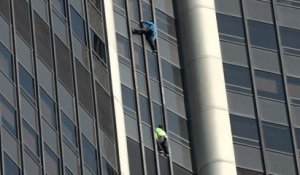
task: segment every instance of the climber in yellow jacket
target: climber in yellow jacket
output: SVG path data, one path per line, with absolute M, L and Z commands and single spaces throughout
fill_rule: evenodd
M 155 130 L 154 134 L 156 141 L 159 153 L 162 154 L 166 155 L 164 156 L 169 156 L 168 143 L 167 139 L 167 135 L 165 131 L 164 130 L 162 125 L 158 125 L 158 126 Z

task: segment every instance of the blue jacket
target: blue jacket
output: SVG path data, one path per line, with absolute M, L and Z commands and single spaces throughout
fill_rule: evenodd
M 153 22 L 149 21 L 144 21 L 143 23 L 147 29 L 152 31 L 151 39 L 152 38 L 154 41 L 156 39 L 157 35 L 157 28 L 155 24 Z

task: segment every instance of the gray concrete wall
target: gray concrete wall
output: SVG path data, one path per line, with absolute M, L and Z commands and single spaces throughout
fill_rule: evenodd
M 176 15 L 179 21 L 180 44 L 181 44 L 183 60 L 183 68 L 185 75 L 185 80 L 188 102 L 188 109 L 191 119 L 192 143 L 194 160 L 194 164 L 198 175 L 236 175 L 236 169 L 230 123 L 228 108 L 225 85 L 221 55 L 214 0 L 176 0 L 176 6 L 177 10 Z

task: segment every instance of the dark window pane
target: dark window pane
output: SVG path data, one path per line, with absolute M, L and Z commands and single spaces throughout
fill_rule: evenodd
M 183 168 L 175 163 L 173 163 L 173 167 L 174 175 L 193 175 L 193 173 Z
M 299 41 L 300 34 L 300 30 L 298 30 L 286 27 L 280 27 L 281 40 L 282 44 L 282 45 L 293 48 L 300 49 L 300 39 Z
M 70 9 L 71 11 L 72 28 L 72 29 L 75 34 L 79 39 L 80 41 L 81 39 L 81 42 L 85 44 L 85 22 L 83 18 L 82 20 L 82 17 L 77 13 L 75 9 L 71 7 Z
M 38 141 L 39 136 L 38 135 L 31 127 L 27 122 L 23 120 L 23 130 L 22 135 L 23 133 L 23 139 L 28 148 L 36 155 L 39 156 L 39 139 Z
M 138 46 L 140 45 L 134 44 L 134 54 L 136 61 L 135 59 L 136 68 L 140 71 L 144 72 L 145 74 L 145 63 L 144 58 L 143 51 L 142 47 Z
M 271 49 L 277 50 L 277 44 L 275 28 L 273 24 L 269 24 L 261 22 L 250 20 L 248 20 L 249 29 L 250 35 L 250 40 L 251 44 L 257 46 L 266 48 Z
M 83 156 L 85 164 L 86 164 L 93 173 L 97 174 L 98 170 L 97 169 L 97 152 L 95 148 L 93 146 L 85 137 L 85 136 L 82 135 L 82 142 Z
M 177 37 L 176 34 L 175 20 L 171 17 L 161 11 L 156 9 L 156 12 L 155 10 L 157 17 L 157 25 L 158 29 L 160 29 L 170 35 L 174 37 L 175 38 Z
M 223 64 L 224 67 L 225 81 L 227 85 L 227 88 L 231 90 L 235 90 L 247 93 L 251 93 L 252 89 L 252 85 L 251 80 L 250 70 L 247 68 L 242 67 L 228 64 Z
M 281 125 L 269 123 L 267 122 L 263 122 L 263 127 L 264 137 L 265 143 L 267 148 L 281 151 L 286 152 L 292 153 L 293 151 L 292 145 L 291 136 L 289 129 L 289 127 Z
M 145 147 L 146 164 L 147 168 L 147 173 L 148 175 L 152 175 L 156 174 L 156 168 L 155 153 L 151 150 Z
M 170 175 L 171 174 L 169 170 L 170 169 L 169 167 L 169 163 L 168 159 L 164 158 L 166 157 L 160 156 L 159 155 L 160 170 L 160 174 L 166 175 Z
M 9 51 L 5 48 L 5 46 L 0 43 L 0 69 L 11 79 L 13 79 L 13 65 L 12 56 Z
M 43 116 L 52 126 L 52 127 L 56 128 L 56 112 L 55 103 L 53 101 L 41 87 L 40 90 L 40 101 L 41 111 Z
M 259 146 L 259 142 L 258 127 L 257 121 L 253 119 L 242 117 L 234 115 L 231 114 L 230 116 L 232 135 L 233 133 L 233 140 L 236 142 L 254 145 L 257 146 Z
M 122 56 L 123 57 L 128 58 L 126 59 L 131 59 L 130 54 L 129 40 L 126 38 L 118 34 L 116 34 L 117 42 L 118 54 Z
M 182 85 L 181 72 L 180 68 L 177 67 L 162 59 L 161 60 L 162 66 L 162 70 L 163 78 L 179 87 L 182 88 Z
M 219 12 L 228 13 L 232 13 L 232 14 L 240 16 L 241 14 L 241 9 L 240 9 L 241 7 L 240 0 L 226 0 L 228 1 L 220 0 L 215 0 L 216 11 Z
M 237 44 L 225 41 L 220 41 L 221 47 L 222 58 L 224 62 L 227 62 L 239 65 L 247 66 L 248 68 L 248 55 L 247 51 L 246 46 L 241 44 Z
M 1 104 L 0 108 L 0 112 L 2 120 L 2 124 L 16 137 L 17 137 L 17 125 L 16 112 L 14 108 L 1 96 L 0 95 Z
M 149 124 L 151 123 L 150 120 L 150 114 L 149 105 L 148 98 L 145 97 L 141 95 L 139 95 L 140 109 L 141 115 L 140 113 L 142 121 L 145 122 Z
M 227 35 L 229 35 L 233 38 L 230 40 L 238 38 L 236 39 L 239 39 L 235 41 L 238 41 L 243 42 L 244 40 L 244 35 L 245 37 L 244 30 L 243 22 L 242 18 L 231 16 L 227 15 L 217 14 L 218 27 L 219 33 Z
M 291 97 L 291 102 L 294 103 L 300 104 L 300 79 L 291 77 L 287 77 L 288 87 L 289 93 L 290 99 Z
M 256 170 L 263 171 L 263 163 L 262 152 L 260 148 L 253 147 L 251 146 L 247 146 L 240 144 L 234 144 L 234 148 L 236 164 L 238 166 Z
M 153 106 L 153 111 L 154 119 L 155 127 L 157 127 L 159 125 L 163 125 L 163 114 L 162 107 L 154 102 L 152 102 Z
M 64 15 L 66 14 L 66 7 L 65 0 L 54 0 L 51 2 L 53 2 L 58 10 Z
M 91 2 L 101 13 L 102 11 L 102 2 L 104 1 L 100 0 L 91 0 L 88 2 Z
M 151 77 L 157 80 L 158 80 L 159 75 L 158 74 L 158 63 L 157 59 L 155 55 L 148 51 L 147 53 L 148 61 L 149 73 Z
M 130 0 L 128 1 L 130 14 L 130 19 L 135 21 L 137 22 L 141 21 L 139 19 L 139 4 L 138 0 Z
M 59 175 L 59 159 L 51 149 L 45 144 L 44 143 L 45 161 L 45 170 L 47 175 Z
M 35 82 L 31 75 L 20 65 L 19 66 L 19 78 L 20 84 L 23 90 L 26 91 L 26 94 L 31 96 L 31 98 L 35 99 Z
M 65 113 L 61 111 L 62 128 L 62 130 L 65 136 L 75 145 L 77 145 L 76 136 L 77 138 L 76 131 L 76 127 L 73 123 Z
M 10 0 L 1 0 L 0 3 L 0 11 L 1 15 L 3 15 L 8 21 L 12 20 L 10 18 L 10 8 L 11 10 L 10 5 Z
M 117 171 L 116 173 L 115 171 L 106 160 L 102 158 L 102 174 L 105 175 L 118 175 Z
M 260 71 L 255 70 L 255 79 L 257 92 L 259 96 L 260 96 L 277 99 L 278 100 L 283 100 L 284 98 L 283 84 L 281 75 L 271 73 Z
M 105 48 L 105 44 L 96 33 L 92 30 L 91 31 L 91 35 L 92 47 L 96 54 L 100 57 L 101 61 L 105 64 L 107 63 L 106 59 Z
M 129 108 L 133 110 L 133 111 L 137 111 L 136 110 L 135 95 L 133 90 L 123 85 L 122 86 L 122 97 L 123 105 L 124 105 Z
M 295 128 L 295 133 L 297 145 L 297 148 L 300 149 L 300 128 Z
M 144 20 L 151 20 L 152 18 L 152 10 L 151 5 L 145 2 L 143 2 L 142 6 L 143 4 L 143 16 Z
M 264 173 L 260 172 L 258 172 L 251 170 L 246 169 L 237 167 L 237 175 L 264 175 Z
M 32 40 L 32 38 L 31 33 L 32 35 L 31 29 L 30 10 L 28 2 L 25 0 L 18 0 L 18 3 L 12 3 L 14 4 L 15 22 L 16 26 L 15 27 L 17 31 L 27 43 L 31 46 Z
M 128 152 L 129 162 L 130 174 L 135 175 L 139 175 L 143 174 L 142 163 L 142 159 L 141 155 L 140 144 L 128 138 L 127 137 Z
M 4 154 L 4 174 L 7 175 L 19 175 L 20 173 L 19 167 L 15 164 L 11 158 L 5 153 Z
M 167 111 L 167 119 L 169 128 L 168 128 L 170 131 L 187 140 L 189 140 L 188 133 L 188 124 L 186 120 L 173 113 L 168 110 Z

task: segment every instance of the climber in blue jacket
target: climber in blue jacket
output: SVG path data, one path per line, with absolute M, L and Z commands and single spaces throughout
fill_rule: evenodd
M 139 29 L 133 29 L 132 32 L 134 34 L 145 34 L 146 38 L 150 45 L 153 52 L 156 53 L 157 51 L 156 47 L 155 42 L 157 35 L 157 28 L 155 24 L 154 22 L 153 24 L 153 22 L 149 20 L 150 21 L 141 21 L 141 23 L 143 27 Z

